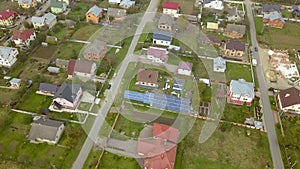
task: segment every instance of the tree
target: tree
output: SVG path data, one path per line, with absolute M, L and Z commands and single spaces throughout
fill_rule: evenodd
M 23 26 L 28 29 L 32 28 L 32 25 L 28 22 L 26 20 L 23 22 Z

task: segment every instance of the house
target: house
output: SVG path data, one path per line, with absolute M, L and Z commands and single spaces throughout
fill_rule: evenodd
M 169 15 L 162 14 L 158 22 L 158 29 L 169 31 L 171 31 L 173 29 L 175 22 L 173 17 Z
M 29 47 L 30 45 L 30 41 L 32 41 L 36 39 L 36 34 L 34 30 L 30 29 L 27 29 L 22 31 L 18 30 L 13 30 L 13 34 L 12 39 L 16 45 L 16 46 L 25 47 Z
M 221 57 L 217 57 L 213 59 L 213 68 L 214 72 L 225 72 L 226 68 L 226 60 Z
M 47 67 L 48 72 L 52 73 L 56 73 L 56 74 L 60 72 L 60 68 L 58 67 L 49 66 L 48 69 Z
M 161 48 L 150 46 L 147 51 L 147 58 L 152 60 L 153 62 L 160 63 L 164 63 L 166 62 L 168 57 L 167 56 L 167 50 L 163 48 Z
M 127 13 L 125 9 L 112 8 L 108 8 L 107 11 L 107 19 L 108 21 L 110 17 L 112 17 L 116 20 L 122 20 L 126 17 Z
M 203 7 L 206 8 L 219 10 L 223 10 L 224 8 L 223 1 L 221 0 L 204 0 L 204 2 Z
M 189 62 L 180 62 L 177 69 L 177 73 L 181 75 L 185 75 L 190 76 L 192 72 L 192 70 L 193 64 Z
M 17 56 L 19 53 L 17 49 L 17 48 L 6 47 L 4 46 L 0 46 L 0 66 L 2 66 L 10 68 L 17 60 Z
M 241 22 L 244 18 L 245 13 L 244 12 L 237 9 L 237 7 L 234 7 L 232 8 L 227 11 L 227 15 L 226 15 L 228 23 L 229 22 L 234 22 L 238 23 L 236 22 Z
M 239 105 L 243 105 L 245 103 L 248 105 L 246 106 L 251 106 L 253 100 L 255 96 L 254 88 L 254 84 L 251 82 L 247 82 L 243 79 L 240 79 L 236 80 L 231 80 L 230 85 L 228 88 L 227 93 L 227 102 L 233 104 Z
M 178 14 L 179 10 L 179 4 L 176 2 L 164 2 L 162 6 L 163 10 L 163 14 L 172 15 Z
M 244 25 L 228 24 L 227 23 L 225 34 L 226 37 L 233 38 L 241 38 L 245 35 L 246 31 L 246 26 Z
M 147 169 L 173 169 L 175 164 L 176 157 L 177 145 L 176 145 L 178 141 L 180 133 L 178 129 L 162 124 L 156 123 L 155 122 L 153 126 L 152 137 L 144 138 L 140 138 L 138 141 L 137 151 L 140 156 L 142 156 L 143 160 L 143 164 L 142 168 Z
M 155 30 L 153 33 L 153 44 L 164 46 L 168 46 L 171 45 L 172 40 L 173 36 L 171 32 L 159 30 Z
M 56 59 L 55 62 L 55 64 L 57 67 L 66 69 L 68 67 L 69 61 L 69 60 L 60 59 Z
M 293 12 L 293 14 L 295 18 L 300 19 L 300 5 L 294 5 L 292 6 Z
M 119 5 L 123 8 L 127 9 L 135 5 L 135 1 L 129 0 L 122 0 L 120 4 Z
M 50 29 L 57 23 L 57 19 L 55 15 L 51 13 L 48 13 L 44 15 L 45 16 L 39 17 L 33 16 L 31 19 L 32 25 L 33 23 L 34 28 L 39 28 L 45 26 L 46 26 Z
M 60 139 L 65 127 L 63 122 L 58 121 L 49 119 L 45 116 L 38 116 L 33 118 L 35 119 L 31 125 L 31 128 L 28 136 L 28 140 L 32 143 L 41 143 L 45 142 L 49 144 L 57 144 L 59 140 Z
M 185 80 L 183 79 L 175 78 L 173 88 L 172 87 L 173 92 L 178 93 L 182 93 L 184 89 Z
M 11 85 L 11 87 L 16 88 L 20 88 L 21 86 L 21 79 L 15 78 L 14 78 L 9 81 Z
M 56 14 L 63 13 L 65 10 L 66 12 L 67 6 L 67 4 L 63 1 L 55 0 L 51 0 L 50 2 L 51 12 Z
M 81 85 L 77 84 L 67 83 L 63 83 L 54 95 L 52 104 L 54 109 L 60 110 L 64 108 L 64 109 L 68 109 L 75 110 L 79 104 L 83 91 L 82 90 Z
M 94 41 L 88 44 L 85 48 L 83 54 L 84 58 L 89 60 L 98 61 L 96 62 L 100 61 L 100 60 L 105 54 L 107 50 L 107 43 L 103 41 L 98 40 L 94 40 Z
M 59 88 L 59 86 L 55 84 L 45 83 L 40 83 L 38 90 L 35 92 L 38 94 L 53 96 L 54 96 L 54 95 L 57 91 Z
M 233 58 L 236 59 L 240 60 L 242 56 L 244 56 L 246 48 L 246 46 L 243 42 L 236 40 L 233 39 L 231 40 L 226 41 L 224 48 L 224 53 L 225 57 Z
M 37 4 L 36 0 L 18 0 L 18 2 L 19 6 L 26 9 L 31 7 L 35 7 Z
M 155 89 L 158 88 L 158 71 L 144 69 L 140 69 L 142 70 L 139 70 L 137 76 L 137 80 L 136 85 L 143 88 Z
M 111 4 L 120 4 L 122 0 L 109 0 L 107 1 Z
M 208 31 L 214 31 L 218 30 L 218 23 L 211 22 L 207 22 L 207 28 L 206 26 L 207 30 Z
M 280 8 L 282 8 L 278 5 L 266 4 L 264 4 L 262 8 L 262 14 L 268 13 L 276 11 L 279 13 L 280 13 Z
M 300 90 L 294 87 L 292 87 L 284 90 L 280 90 L 279 94 L 278 95 L 278 101 L 280 110 L 285 111 L 283 112 L 288 112 L 300 114 Z
M 16 20 L 18 17 L 19 16 L 17 12 L 13 10 L 7 9 L 9 10 L 1 11 L 0 12 L 0 26 L 9 26 L 13 25 Z
M 214 37 L 212 36 L 204 36 L 201 38 L 201 42 L 204 44 L 213 44 L 219 46 L 221 46 L 222 42 L 222 40 Z
M 94 63 L 90 61 L 83 60 L 79 60 L 71 59 L 68 64 L 67 69 L 68 78 L 72 78 L 74 74 L 75 75 L 81 77 L 90 78 L 88 79 L 93 79 L 94 73 L 95 75 L 96 67 L 97 69 L 96 63 Z
M 103 13 L 103 9 L 98 7 L 98 6 L 95 5 L 89 9 L 86 14 L 86 22 L 91 22 L 95 24 L 98 24 L 99 23 L 99 19 L 101 18 Z
M 264 14 L 263 19 L 263 23 L 266 23 L 267 26 L 277 28 L 283 28 L 285 22 L 283 18 L 282 17 L 281 13 L 280 13 L 276 11 L 268 13 L 266 13 Z

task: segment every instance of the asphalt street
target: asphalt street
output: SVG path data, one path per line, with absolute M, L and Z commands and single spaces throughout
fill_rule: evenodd
M 259 53 L 254 51 L 254 47 L 258 47 L 258 44 L 256 36 L 256 32 L 252 11 L 251 2 L 250 0 L 246 0 L 245 3 L 247 11 L 247 15 L 250 23 L 250 30 L 252 46 L 253 56 L 257 61 L 257 65 L 256 68 L 259 85 L 259 91 L 261 94 L 261 101 L 263 114 L 263 118 L 265 126 L 264 126 L 267 132 L 268 139 L 271 152 L 272 159 L 274 168 L 277 169 L 283 169 L 284 167 L 280 150 L 276 133 L 275 128 L 275 120 L 274 115 L 271 109 L 270 103 L 268 95 L 268 90 L 267 83 L 264 76 L 264 73 L 260 58 Z

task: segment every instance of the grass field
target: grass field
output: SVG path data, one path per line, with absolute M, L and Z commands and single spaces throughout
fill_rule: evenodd
M 131 158 L 124 157 L 119 155 L 113 154 L 109 152 L 105 152 L 101 160 L 99 168 L 102 169 L 121 169 L 125 168 L 132 169 L 140 169 L 140 167 L 135 159 Z
M 228 83 L 232 80 L 237 80 L 241 78 L 245 79 L 248 82 L 252 82 L 252 77 L 250 69 L 250 66 L 246 65 L 239 64 L 235 63 L 231 63 L 227 62 L 225 74 L 226 76 L 226 83 Z
M 46 59 L 50 61 L 57 48 L 58 47 L 54 45 L 50 45 L 46 47 L 41 46 L 33 53 L 32 57 Z
M 193 14 L 194 6 L 194 1 L 192 0 L 176 0 L 171 2 L 177 2 L 179 4 L 180 12 L 180 13 L 185 14 Z M 163 2 L 169 1 L 171 0 L 163 0 Z
M 67 59 L 77 58 L 80 52 L 80 51 L 84 45 L 84 44 L 72 42 L 69 42 L 61 44 L 59 48 L 57 54 L 56 52 L 56 57 L 61 59 L 65 59 L 69 60 Z
M 268 142 L 266 134 L 252 130 L 251 131 L 251 136 L 247 137 L 246 134 L 246 129 L 244 128 L 233 126 L 227 128 L 225 132 L 220 131 L 221 126 L 220 123 L 218 128 L 209 139 L 205 142 L 201 144 L 198 141 L 201 129 L 203 125 L 204 121 L 197 120 L 190 132 L 184 140 L 179 144 L 176 162 L 175 169 L 185 168 L 192 169 L 197 169 L 201 168 L 210 169 L 222 169 L 226 168 L 235 169 L 251 169 L 264 168 L 268 164 L 272 165 Z
M 36 113 L 41 113 L 43 109 L 47 108 L 51 105 L 53 97 L 52 99 L 52 97 L 38 94 L 36 94 L 34 90 L 31 91 L 25 94 L 18 104 L 16 108 L 22 110 L 31 112 Z
M 81 40 L 88 40 L 97 30 L 101 29 L 102 26 L 90 24 L 86 24 L 83 26 L 75 32 L 74 33 L 72 36 L 72 39 Z
M 240 123 L 244 123 L 244 122 L 246 119 L 247 118 L 253 117 L 254 113 L 253 114 L 255 104 L 252 105 L 252 107 L 240 106 L 228 104 L 226 104 L 224 109 L 222 119 L 227 121 Z

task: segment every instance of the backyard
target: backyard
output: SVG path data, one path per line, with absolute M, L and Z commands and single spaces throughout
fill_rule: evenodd
M 226 83 L 228 83 L 232 80 L 237 80 L 242 78 L 246 80 L 247 82 L 251 82 L 253 81 L 250 69 L 251 70 L 249 65 L 245 65 L 234 63 L 227 62 L 226 65 L 226 69 L 225 73 L 226 77 Z

